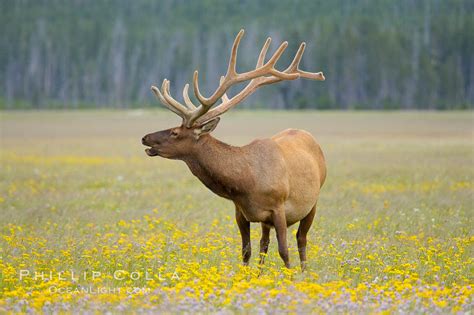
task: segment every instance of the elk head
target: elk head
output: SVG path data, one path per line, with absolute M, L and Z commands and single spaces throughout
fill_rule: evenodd
M 233 44 L 229 63 L 226 75 L 221 77 L 219 86 L 210 97 L 204 97 L 200 92 L 198 82 L 198 71 L 194 71 L 193 86 L 195 95 L 199 103 L 198 107 L 193 103 L 188 95 L 189 84 L 185 85 L 183 91 L 184 106 L 170 95 L 170 83 L 168 79 L 163 80 L 161 90 L 154 86 L 150 88 L 162 104 L 182 118 L 182 125 L 177 127 L 149 134 L 142 138 L 142 143 L 146 146 L 150 146 L 144 151 L 150 156 L 161 156 L 166 158 L 177 159 L 193 151 L 199 144 L 200 139 L 214 130 L 218 123 L 221 115 L 242 101 L 262 86 L 286 80 L 294 80 L 300 77 L 315 80 L 325 80 L 323 72 L 313 73 L 298 69 L 305 47 L 306 43 L 302 42 L 295 56 L 288 68 L 282 71 L 275 69 L 275 65 L 289 44 L 285 41 L 281 44 L 269 60 L 265 63 L 265 58 L 272 38 L 267 39 L 259 55 L 255 69 L 244 73 L 236 73 L 236 62 L 238 47 L 245 30 L 240 30 Z M 231 98 L 227 96 L 226 92 L 231 86 L 246 81 L 250 81 L 245 88 Z M 220 98 L 221 102 L 216 107 L 212 108 Z
M 198 143 L 200 137 L 213 131 L 221 118 L 217 117 L 200 125 L 194 126 L 187 128 L 184 124 L 178 127 L 168 129 L 149 134 L 142 138 L 142 144 L 150 147 L 144 150 L 148 156 L 159 156 L 172 159 L 178 159 L 183 156 L 190 153 Z

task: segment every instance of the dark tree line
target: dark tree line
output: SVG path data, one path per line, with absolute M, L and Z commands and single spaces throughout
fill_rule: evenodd
M 151 84 L 161 84 L 161 79 L 170 78 L 172 94 L 179 98 L 183 85 L 191 81 L 194 69 L 200 69 L 201 89 L 209 93 L 217 86 L 219 77 L 224 74 L 232 40 L 241 27 L 247 30 L 239 51 L 238 67 L 244 71 L 253 67 L 266 36 L 273 37 L 272 50 L 283 40 L 289 40 L 289 46 L 279 64 L 282 69 L 290 62 L 300 41 L 308 43 L 301 67 L 310 71 L 324 71 L 327 79 L 324 83 L 297 80 L 263 88 L 241 107 L 280 108 L 435 108 L 443 109 L 472 108 L 474 103 L 474 2 L 470 0 L 299 0 L 286 1 L 254 0 L 229 1 L 143 0 L 126 1 L 60 0 L 2 0 L 0 11 L 2 26 L 0 41 L 0 108 L 19 108 L 138 107 L 157 105 L 149 89 Z

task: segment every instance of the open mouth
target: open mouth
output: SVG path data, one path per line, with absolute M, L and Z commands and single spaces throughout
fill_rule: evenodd
M 145 149 L 146 154 L 149 156 L 157 156 L 158 154 L 158 152 L 152 147 Z

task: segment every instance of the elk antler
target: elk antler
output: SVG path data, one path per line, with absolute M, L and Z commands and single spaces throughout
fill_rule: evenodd
M 202 95 L 199 90 L 198 79 L 198 71 L 194 71 L 193 83 L 195 96 L 201 104 L 197 107 L 191 102 L 188 94 L 189 84 L 186 84 L 183 90 L 184 105 L 175 100 L 169 93 L 169 80 L 164 79 L 161 90 L 152 85 L 152 90 L 160 101 L 172 111 L 181 116 L 186 127 L 191 127 L 195 124 L 200 124 L 210 120 L 224 113 L 242 101 L 261 86 L 279 82 L 285 80 L 294 80 L 300 77 L 315 80 L 326 80 L 322 72 L 314 73 L 300 70 L 299 66 L 306 44 L 302 42 L 293 60 L 287 69 L 280 71 L 274 67 L 288 45 L 286 41 L 281 44 L 269 60 L 265 64 L 265 57 L 272 39 L 268 37 L 259 55 L 255 70 L 243 73 L 236 73 L 236 62 L 238 47 L 244 32 L 243 28 L 237 35 L 232 47 L 231 55 L 226 75 L 221 77 L 219 86 L 213 94 L 207 98 Z M 251 80 L 246 87 L 233 97 L 229 99 L 225 93 L 231 86 L 249 80 Z M 223 101 L 211 110 L 211 108 L 220 98 Z

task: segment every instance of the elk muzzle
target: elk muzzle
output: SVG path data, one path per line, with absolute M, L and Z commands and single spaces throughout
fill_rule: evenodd
M 145 135 L 142 139 L 142 144 L 149 147 L 145 149 L 145 153 L 149 156 L 157 156 L 159 153 L 157 149 L 152 146 L 159 144 L 157 142 L 153 143 L 150 140 L 150 135 Z

